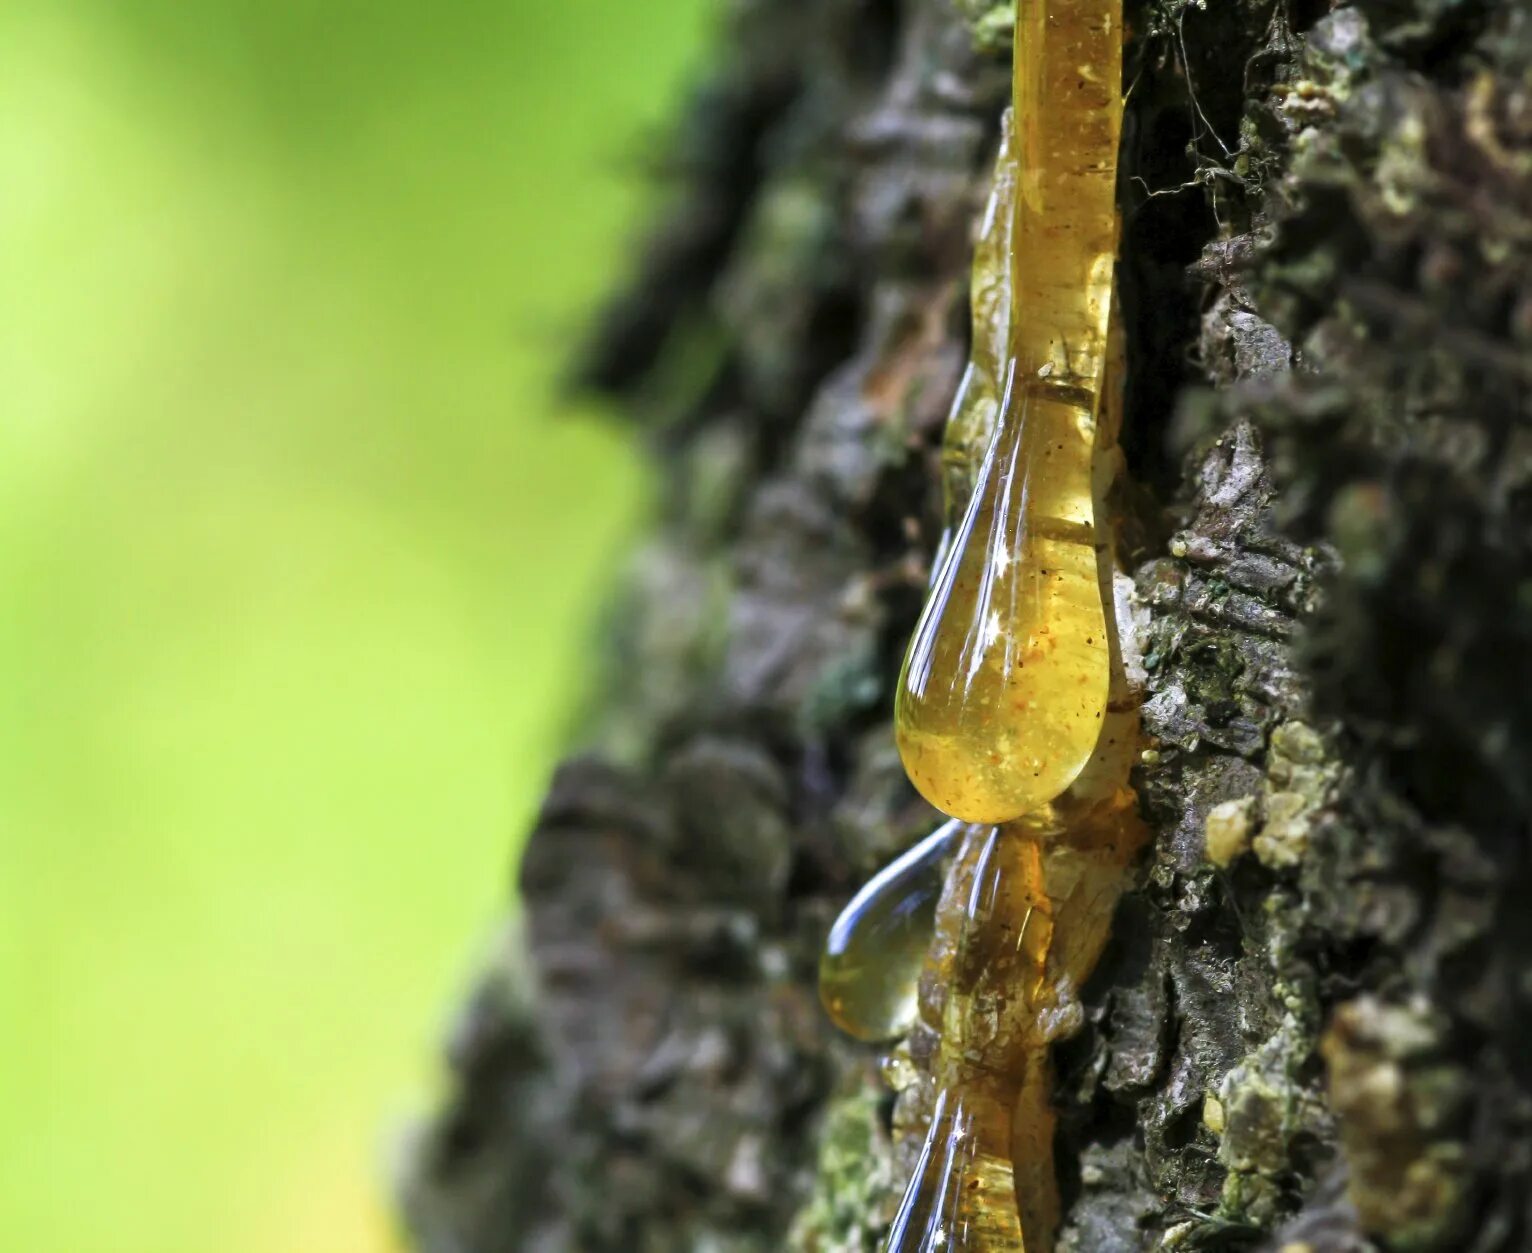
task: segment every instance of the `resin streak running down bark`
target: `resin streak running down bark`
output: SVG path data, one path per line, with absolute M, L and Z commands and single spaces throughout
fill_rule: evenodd
M 1117 234 L 1115 186 L 1122 103 L 1120 0 L 1036 0 L 1017 11 L 1014 120 L 975 259 L 973 359 L 953 410 L 943 448 L 950 531 L 901 675 L 895 704 L 900 755 L 915 786 L 942 811 L 973 825 L 947 879 L 921 984 L 920 1015 L 938 1041 L 929 1065 L 938 1093 L 919 1162 L 890 1233 L 888 1253 L 1051 1253 L 1060 1216 L 1053 1152 L 1050 1047 L 1080 1023 L 1078 991 L 1098 961 L 1128 870 L 1145 837 L 1128 778 L 1137 737 L 1137 709 L 1117 639 L 1106 499 L 1120 460 L 1115 448 L 1121 352 L 1109 325 Z M 1012 198 L 1008 256 L 994 210 Z M 1002 311 L 1007 319 L 1005 342 L 978 320 Z M 967 490 L 967 503 L 954 525 L 953 504 Z
M 1139 743 L 1138 694 L 1131 685 L 1113 614 L 1104 621 L 1110 696 L 1101 712 L 1099 737 L 1085 766 L 1065 791 L 1024 818 L 994 829 L 972 828 L 948 873 L 920 986 L 919 1015 L 938 1041 L 929 1068 L 939 1094 L 922 1151 L 888 1241 L 888 1253 L 1051 1253 L 1060 1217 L 1053 1153 L 1051 1045 L 1075 1031 L 1083 1016 L 1077 995 L 1106 945 L 1117 900 L 1130 881 L 1130 868 L 1147 838 L 1129 777 Z M 1115 442 L 1120 412 L 1121 340 L 1113 330 L 1093 479 L 1095 505 L 1102 512 L 1121 463 Z M 1103 603 L 1113 602 L 1112 546 L 1104 543 L 1097 553 L 1096 575 Z
M 1094 569 L 1098 532 L 1092 493 L 1092 470 L 1116 242 L 1115 173 L 1121 118 L 1119 0 L 1045 0 L 1021 7 L 1017 17 L 1014 190 L 1007 358 L 996 373 L 1003 395 L 967 508 L 947 547 L 907 655 L 895 701 L 900 751 L 913 783 L 939 810 L 972 823 L 1010 822 L 1058 795 L 1084 767 L 1099 736 L 1109 680 L 1104 610 Z M 979 335 L 974 352 L 982 372 L 986 339 Z
M 932 1070 L 939 1092 L 925 1144 L 889 1237 L 888 1253 L 1045 1253 L 1052 1248 L 1060 1212 L 1053 1164 L 1050 1045 L 1079 1025 L 1078 987 L 1090 974 L 1109 935 L 1113 910 L 1143 837 L 1131 792 L 1118 791 L 1060 825 L 1051 806 L 1035 819 L 970 834 L 955 864 L 938 916 L 937 937 L 922 983 L 921 1014 L 941 1039 Z
M 1137 700 L 1121 652 L 1114 616 L 1105 620 L 1110 698 L 1101 712 L 1099 738 L 1085 767 L 1063 793 L 1020 820 L 995 828 L 971 827 L 948 873 L 920 986 L 919 1014 L 937 1042 L 929 1067 L 938 1095 L 917 1167 L 890 1233 L 888 1253 L 1050 1253 L 1061 1214 L 1054 1168 L 1051 1045 L 1077 1028 L 1082 1016 L 1077 996 L 1108 939 L 1115 906 L 1146 837 L 1129 779 L 1139 740 Z M 1120 414 L 1121 340 L 1113 330 L 1093 474 L 1094 505 L 1102 514 L 1121 462 L 1115 443 Z M 1112 602 L 1113 566 L 1110 544 L 1101 545 L 1095 575 L 1103 602 Z

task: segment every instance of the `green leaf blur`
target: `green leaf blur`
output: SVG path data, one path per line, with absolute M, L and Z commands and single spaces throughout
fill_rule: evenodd
M 549 388 L 586 312 L 623 271 L 647 196 L 636 170 L 703 41 L 705 2 L 470 0 L 436 7 L 393 0 L 9 0 L 0 13 L 0 1243 L 7 1253 L 361 1253 L 390 1248 L 386 1172 L 404 1120 L 428 1098 L 436 1039 L 509 890 L 512 845 L 530 816 L 589 668 L 594 611 L 644 503 L 639 461 L 617 427 L 556 407 Z

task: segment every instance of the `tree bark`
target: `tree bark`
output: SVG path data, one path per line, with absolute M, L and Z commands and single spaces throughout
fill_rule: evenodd
M 1372 0 L 1330 11 L 1310 0 L 1132 4 L 1120 278 L 1131 344 L 1125 448 L 1137 490 L 1127 518 L 1152 740 L 1136 782 L 1155 838 L 1086 996 L 1085 1028 L 1057 1050 L 1065 1250 L 1532 1250 L 1532 831 L 1532 11 L 1509 0 Z M 815 999 L 816 960 L 829 922 L 862 880 L 938 820 L 905 783 L 891 739 L 891 691 L 939 527 L 937 444 L 963 360 L 968 249 L 1008 95 L 1008 5 L 962 0 L 735 0 L 710 81 L 697 93 L 670 152 L 671 203 L 629 290 L 607 310 L 577 376 L 619 401 L 652 448 L 664 502 L 610 623 L 610 662 L 579 753 L 558 771 L 520 866 L 521 912 L 452 1034 L 452 1094 L 411 1144 L 400 1187 L 410 1231 L 425 1252 L 878 1249 L 919 1140 L 894 1134 L 896 1101 L 876 1051 L 836 1036 Z

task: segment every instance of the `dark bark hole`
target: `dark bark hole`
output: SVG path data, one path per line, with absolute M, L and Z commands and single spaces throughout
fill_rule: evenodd
M 1166 1118 L 1161 1125 L 1160 1138 L 1164 1149 L 1172 1151 L 1180 1151 L 1193 1144 L 1203 1133 L 1202 1102 L 1196 1101 Z
M 862 0 L 861 4 L 854 6 L 855 37 L 846 41 L 855 71 L 869 81 L 880 81 L 886 76 L 894 61 L 900 24 L 901 0 Z
M 1298 34 L 1306 33 L 1321 19 L 1333 11 L 1335 7 L 1334 0 L 1287 0 L 1286 6 L 1287 22 L 1290 30 Z
M 1230 158 L 1239 145 L 1239 128 L 1245 109 L 1245 66 L 1264 34 L 1259 27 L 1252 27 L 1253 13 L 1235 5 L 1186 5 L 1180 10 L 1176 35 L 1176 62 L 1184 76 L 1182 89 L 1198 146 L 1212 159 Z
M 831 371 L 853 357 L 858 343 L 858 332 L 865 319 L 865 311 L 860 295 L 847 284 L 838 284 L 820 293 L 801 338 L 801 350 L 795 354 L 795 371 L 791 377 L 777 380 L 771 397 L 759 394 L 760 388 L 751 388 L 748 400 L 763 417 L 756 425 L 756 462 L 765 472 L 779 465 L 785 455 L 818 387 Z
M 1068 1214 L 1073 1211 L 1083 1192 L 1083 1154 L 1088 1150 L 1098 1163 L 1119 1157 L 1118 1146 L 1136 1146 L 1139 1136 L 1137 1105 L 1119 1102 L 1100 1102 L 1092 1110 L 1092 1116 L 1088 1121 L 1071 1121 L 1067 1114 L 1061 1120 L 1055 1146 L 1057 1178 L 1063 1213 Z M 1068 1108 L 1060 1101 L 1059 1108 Z
M 1190 362 L 1199 331 L 1199 295 L 1186 273 L 1219 228 L 1202 189 L 1191 182 L 1197 172 L 1187 156 L 1192 135 L 1181 109 L 1150 103 L 1130 111 L 1123 157 L 1126 206 L 1119 278 L 1128 348 L 1128 372 L 1122 445 L 1132 478 L 1163 500 L 1172 495 L 1179 481 L 1180 462 L 1167 447 L 1166 436 L 1181 388 L 1196 380 Z

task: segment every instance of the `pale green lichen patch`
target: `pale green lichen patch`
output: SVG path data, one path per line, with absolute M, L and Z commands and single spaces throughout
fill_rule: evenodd
M 1278 726 L 1272 733 L 1268 747 L 1267 777 L 1262 796 L 1263 824 L 1253 841 L 1254 853 L 1263 864 L 1274 869 L 1290 868 L 1300 864 L 1308 848 L 1317 815 L 1331 798 L 1339 769 L 1328 759 L 1324 741 L 1310 726 L 1293 720 Z
M 1277 1030 L 1224 1076 L 1214 1099 L 1221 1114 L 1222 1130 L 1217 1157 L 1227 1170 L 1218 1214 L 1226 1220 L 1267 1225 L 1279 1215 L 1283 1199 L 1283 1181 L 1290 1169 L 1292 1139 L 1304 1130 L 1314 1130 L 1321 1115 L 1312 1091 L 1300 1080 L 1299 1069 L 1312 1051 L 1312 1037 L 1300 1016 L 1290 1012 L 1283 1016 Z
M 1309 810 L 1301 796 L 1291 792 L 1277 791 L 1268 794 L 1265 801 L 1265 823 L 1254 843 L 1256 855 L 1264 864 L 1273 869 L 1293 867 L 1300 863 L 1308 847 L 1310 831 L 1308 820 Z
M 1208 811 L 1204 826 L 1204 855 L 1208 862 L 1222 870 L 1251 848 L 1260 862 L 1270 869 L 1291 869 L 1303 862 L 1319 814 L 1332 799 L 1339 772 L 1321 736 L 1304 722 L 1290 721 L 1278 725 L 1271 734 L 1268 746 L 1266 776 L 1259 797 L 1242 797 L 1216 804 Z
M 901 1182 L 894 1172 L 892 1144 L 885 1128 L 883 1106 L 887 1097 L 876 1083 L 868 1082 L 855 1092 L 829 1105 L 822 1130 L 813 1195 L 797 1216 L 786 1245 L 794 1253 L 870 1253 L 880 1247 L 882 1236 L 897 1204 Z
M 1279 1014 L 1259 1044 L 1228 1071 L 1203 1103 L 1203 1124 L 1218 1137 L 1217 1158 L 1227 1171 L 1216 1216 L 1223 1222 L 1267 1227 L 1278 1218 L 1286 1204 L 1293 1163 L 1293 1144 L 1300 1136 L 1321 1137 L 1327 1117 L 1311 1072 L 1319 1017 L 1314 986 L 1295 950 L 1300 935 L 1298 902 L 1286 891 L 1277 891 L 1268 899 L 1265 910 L 1269 956 L 1279 974 L 1271 986 L 1271 999 Z
M 1006 0 L 997 3 L 992 0 L 957 0 L 957 8 L 966 21 L 973 35 L 975 46 L 985 52 L 1002 52 L 1009 49 L 1013 37 L 1015 9 L 1013 4 Z
M 1339 1121 L 1341 1145 L 1349 1168 L 1348 1192 L 1364 1229 L 1387 1240 L 1391 1249 L 1417 1253 L 1450 1247 L 1466 1211 L 1466 1151 L 1460 1134 L 1469 1088 L 1465 1074 L 1442 1061 L 1441 1025 L 1424 1005 L 1392 1006 L 1370 996 L 1340 1006 L 1321 1046 L 1328 1070 L 1330 1102 Z

